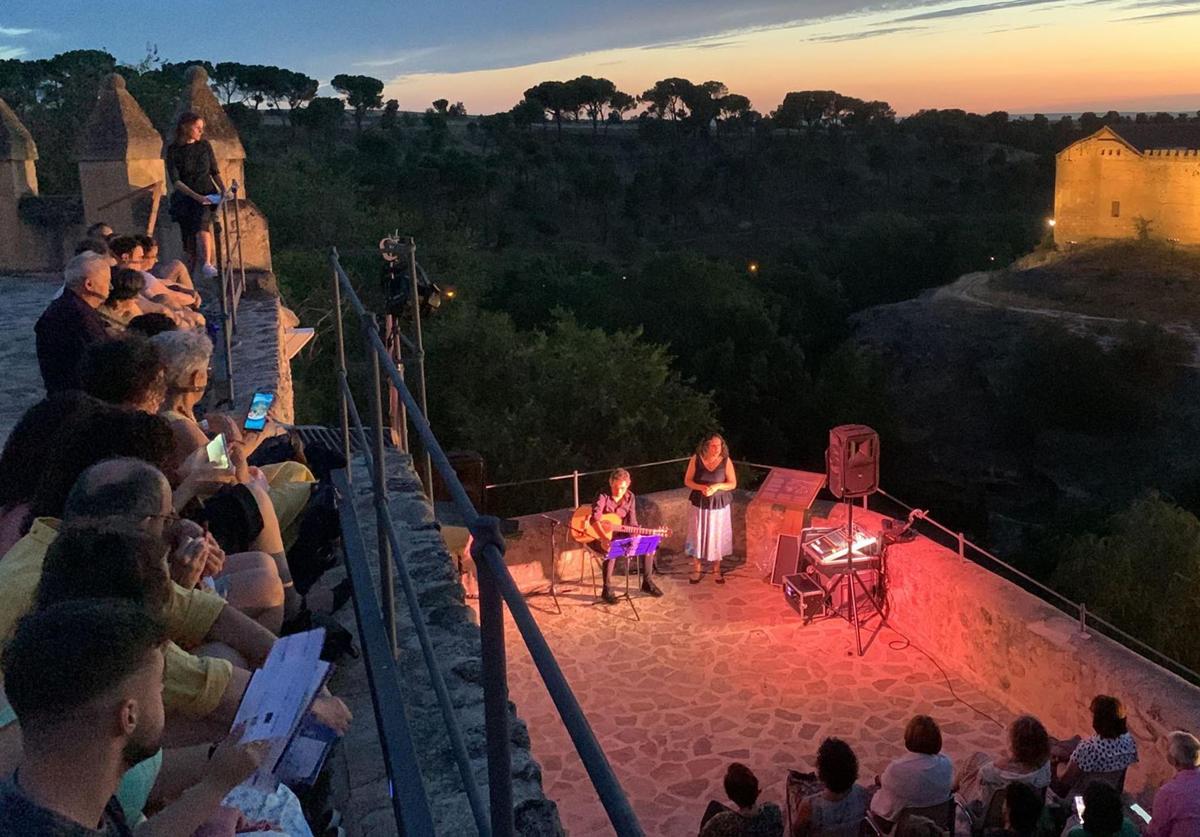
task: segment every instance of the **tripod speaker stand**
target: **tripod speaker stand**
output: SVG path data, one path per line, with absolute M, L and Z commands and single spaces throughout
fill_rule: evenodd
M 857 656 L 862 657 L 865 653 L 862 638 L 862 630 L 865 621 L 871 618 L 870 612 L 860 619 L 858 597 L 854 588 L 857 585 L 870 608 L 881 620 L 875 631 L 876 635 L 886 621 L 883 607 L 868 588 L 862 577 L 860 570 L 855 567 L 854 531 L 853 524 L 853 498 L 845 497 L 844 502 L 847 514 L 846 532 L 847 544 L 846 562 L 844 571 L 845 601 L 848 613 L 841 614 L 853 627 L 855 635 Z M 886 576 L 886 563 L 879 563 L 878 577 L 883 580 Z M 867 556 L 859 556 L 865 565 Z
M 861 657 L 864 653 L 855 584 L 860 588 L 870 606 L 880 618 L 880 629 L 885 621 L 883 610 L 866 586 L 855 567 L 855 542 L 853 526 L 853 500 L 865 497 L 879 489 L 879 435 L 872 429 L 864 425 L 840 425 L 830 430 L 826 461 L 830 489 L 834 496 L 844 501 L 847 515 L 846 530 L 847 553 L 844 569 L 848 613 L 843 616 L 854 626 L 857 654 Z M 880 563 L 880 578 L 884 577 L 886 567 Z

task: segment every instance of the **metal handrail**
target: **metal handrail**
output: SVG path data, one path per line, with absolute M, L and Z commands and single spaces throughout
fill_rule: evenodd
M 967 538 L 963 532 L 951 529 L 926 514 L 920 519 L 956 540 L 959 557 L 968 560 L 967 551 L 971 550 L 1024 582 L 1026 589 L 1077 620 L 1082 634 L 1091 626 L 1099 628 L 1132 651 L 1155 662 L 1180 676 L 1200 684 L 1200 673 L 1156 649 L 1089 610 L 1085 603 L 1076 602 L 1014 566 Z M 586 471 L 577 471 L 545 477 L 490 484 L 484 486 L 486 490 L 574 479 L 575 493 L 575 505 L 579 506 L 579 477 L 606 473 L 612 469 L 597 469 Z M 622 466 L 629 470 L 676 463 L 687 461 L 688 457 Z M 876 493 L 909 512 L 916 508 L 879 488 Z M 775 466 L 736 460 L 734 465 L 769 470 Z M 868 498 L 864 497 L 863 504 L 866 508 Z
M 490 834 L 488 813 L 474 776 L 469 757 L 449 692 L 442 675 L 414 585 L 396 533 L 396 528 L 385 498 L 373 492 L 375 511 L 385 525 L 392 559 L 395 563 L 420 647 L 450 739 L 452 752 L 480 835 Z M 340 391 L 352 413 L 354 431 L 358 439 L 367 469 L 374 483 L 379 472 L 375 470 L 385 466 L 371 455 L 365 431 L 344 371 L 338 370 Z M 393 654 L 397 646 L 393 602 L 387 611 L 392 617 L 386 626 Z
M 491 833 L 501 837 L 514 834 L 504 609 L 506 604 L 617 834 L 636 836 L 644 834 L 617 778 L 529 608 L 503 560 L 503 551 L 492 536 L 494 519 L 480 517 L 417 402 L 380 337 L 373 316 L 365 309 L 340 263 L 336 247 L 328 254 L 334 283 L 340 370 L 345 375 L 345 358 L 341 319 L 341 298 L 343 290 L 362 327 L 374 368 L 383 368 L 405 406 L 412 425 L 468 528 L 479 536 L 473 550 L 479 582 L 479 611 L 490 806 Z M 351 399 L 348 386 L 340 392 L 344 450 L 349 450 L 350 410 Z M 375 461 L 383 462 L 382 423 L 376 415 Z M 398 551 L 399 544 L 391 541 L 392 535 L 381 534 L 381 555 L 388 546 Z M 386 487 L 376 485 L 377 503 L 386 503 Z M 377 406 L 381 400 L 377 384 L 373 404 Z M 382 474 L 382 466 L 373 472 L 377 482 Z M 385 609 L 385 619 L 395 620 Z

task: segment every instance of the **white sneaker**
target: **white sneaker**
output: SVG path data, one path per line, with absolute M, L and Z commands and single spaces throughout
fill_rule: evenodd
M 211 264 L 206 263 L 201 268 L 201 274 L 206 278 L 216 278 L 219 274 L 218 270 Z

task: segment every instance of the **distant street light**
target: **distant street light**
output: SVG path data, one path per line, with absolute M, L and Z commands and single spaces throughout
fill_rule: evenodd
M 759 270 L 759 266 L 758 262 L 754 261 L 750 261 L 747 266 L 748 272 L 752 275 L 756 275 Z
M 1056 219 L 1052 217 L 1046 220 L 1046 225 L 1052 228 L 1056 226 Z

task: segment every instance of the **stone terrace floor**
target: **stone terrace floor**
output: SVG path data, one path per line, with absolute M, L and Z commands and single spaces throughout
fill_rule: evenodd
M 26 410 L 45 395 L 37 363 L 33 326 L 61 284 L 61 280 L 7 277 L 0 277 L 0 398 L 0 440 L 6 439 L 9 433 Z
M 629 604 L 593 604 L 590 584 L 559 583 L 563 614 L 558 616 L 548 595 L 529 599 L 534 613 L 648 835 L 694 835 L 708 799 L 726 800 L 720 784 L 729 761 L 744 761 L 759 775 L 765 801 L 783 802 L 787 769 L 811 770 L 817 745 L 828 735 L 848 739 L 859 755 L 862 781 L 867 783 L 903 750 L 903 726 L 913 713 L 931 714 L 943 728 L 947 752 L 957 763 L 974 751 L 1004 752 L 1004 730 L 953 697 L 936 665 L 890 629 L 884 629 L 862 659 L 855 655 L 852 627 L 838 618 L 803 625 L 777 589 L 759 580 L 755 571 L 744 566 L 729 573 L 723 588 L 706 576 L 700 585 L 687 584 L 685 562 L 676 556 L 673 568 L 665 558 L 658 579 L 666 595 L 658 600 L 634 593 L 641 621 L 635 623 Z M 546 794 L 558 803 L 563 824 L 572 835 L 612 834 L 612 829 L 514 625 L 508 620 L 510 696 L 530 728 L 534 757 L 541 763 Z M 949 671 L 956 694 L 1006 724 L 1012 714 Z

